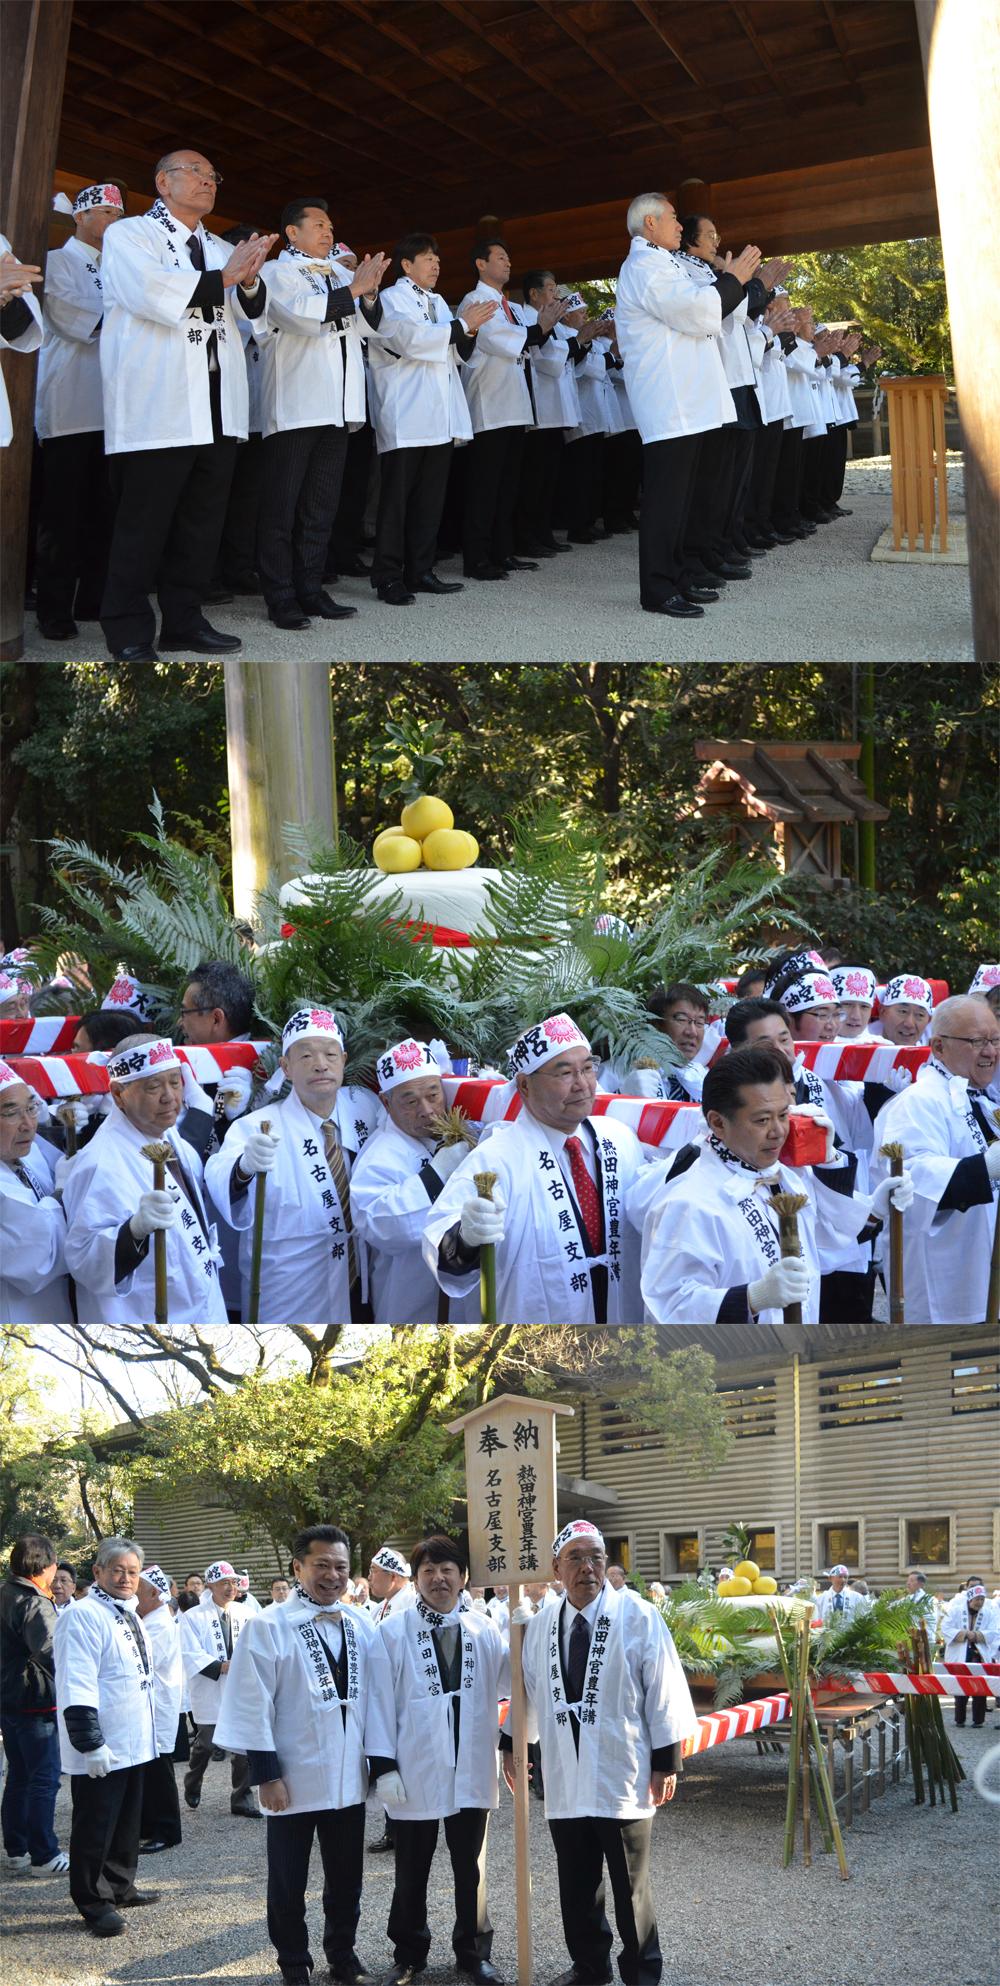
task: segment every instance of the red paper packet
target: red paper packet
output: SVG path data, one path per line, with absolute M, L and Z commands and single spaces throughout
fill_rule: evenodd
M 789 1133 L 779 1155 L 780 1163 L 792 1167 L 801 1167 L 823 1163 L 826 1155 L 826 1131 L 810 1116 L 797 1115 L 793 1112 L 789 1119 Z

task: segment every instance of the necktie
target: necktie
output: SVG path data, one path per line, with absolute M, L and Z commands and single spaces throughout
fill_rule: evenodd
M 336 1126 L 333 1120 L 325 1120 L 320 1127 L 324 1135 L 326 1161 L 335 1185 L 348 1238 L 348 1259 L 349 1287 L 353 1288 L 359 1277 L 355 1244 L 352 1238 L 353 1228 L 346 1164 L 342 1149 L 337 1138 Z
M 581 1140 L 576 1136 L 566 1137 L 565 1149 L 569 1159 L 573 1184 L 578 1204 L 592 1252 L 598 1252 L 600 1238 L 600 1211 L 596 1187 L 588 1171 L 584 1160 Z
M 232 1655 L 233 1639 L 230 1616 L 227 1609 L 220 1609 L 220 1621 L 223 1640 L 227 1659 L 231 1659 Z
M 427 300 L 431 322 L 436 323 L 439 321 L 437 316 L 436 305 L 433 295 L 428 294 Z
M 504 314 L 507 320 L 512 324 L 517 323 L 506 297 L 501 294 L 501 303 Z
M 195 233 L 187 238 L 187 245 L 193 265 L 200 273 L 205 273 L 206 267 L 202 244 L 200 239 Z M 209 366 L 209 370 L 216 370 L 218 365 L 216 332 L 213 328 L 206 345 Z M 201 315 L 205 323 L 214 327 L 214 308 L 207 305 L 201 305 Z
M 582 1699 L 590 1641 L 590 1629 L 582 1613 L 578 1613 L 571 1631 L 567 1663 L 567 1681 L 570 1703 L 578 1704 Z
M 13 1159 L 8 1162 L 12 1170 L 21 1183 L 29 1188 L 36 1202 L 44 1197 L 27 1169 L 19 1159 Z
M 843 1599 L 841 1593 L 836 1593 L 834 1600 L 832 1612 L 843 1612 Z

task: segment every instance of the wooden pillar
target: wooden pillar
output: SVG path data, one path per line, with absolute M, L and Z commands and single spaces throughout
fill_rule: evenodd
M 0 29 L 4 54 L 0 89 L 0 226 L 20 261 L 44 267 L 73 0 L 0 0 Z M 11 408 L 14 436 L 11 446 L 0 453 L 0 508 L 2 512 L 2 590 L 0 594 L 0 659 L 16 661 L 23 655 L 24 586 L 37 355 L 14 352 L 2 353 L 3 373 Z
M 875 709 L 875 688 L 874 663 L 859 664 L 860 716 L 862 721 L 860 757 L 858 763 L 858 775 L 871 799 L 875 798 L 875 746 L 874 731 Z M 875 845 L 875 823 L 869 819 L 858 822 L 859 858 L 859 873 L 856 879 L 860 886 L 872 890 L 876 888 Z
M 251 916 L 255 894 L 266 886 L 270 871 L 278 871 L 281 881 L 289 881 L 296 870 L 283 849 L 283 824 L 317 822 L 332 840 L 337 832 L 336 791 L 330 675 L 327 663 L 280 663 L 227 660 L 225 666 L 228 771 L 232 844 L 234 905 L 237 916 Z
M 1000 70 L 1000 20 L 993 0 L 915 0 L 927 91 L 932 150 L 950 314 L 957 390 L 964 445 L 968 552 L 976 660 L 995 663 L 1000 655 L 1000 603 L 997 596 L 995 558 L 1000 529 L 1000 363 L 991 304 L 1000 283 L 1000 253 L 994 229 L 982 227 L 983 214 L 996 214 L 1000 197 L 1000 114 L 995 81 Z

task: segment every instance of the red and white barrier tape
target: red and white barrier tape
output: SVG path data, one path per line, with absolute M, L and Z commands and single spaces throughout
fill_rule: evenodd
M 0 1055 L 3 1059 L 26 1055 L 36 1056 L 66 1054 L 71 1050 L 80 1022 L 79 1016 L 48 1015 L 34 1019 L 0 1020 Z
M 608 1116 L 632 1129 L 643 1143 L 666 1150 L 678 1150 L 692 1139 L 701 1122 L 699 1104 L 661 1101 L 598 1093 L 593 1103 L 593 1116 Z M 511 1084 L 493 1080 L 444 1078 L 447 1104 L 462 1108 L 471 1120 L 487 1124 L 512 1121 L 521 1111 L 521 1099 Z M 822 1163 L 825 1152 L 825 1134 L 817 1130 L 811 1118 L 793 1118 L 788 1140 L 780 1155 L 785 1164 L 795 1166 Z
M 9 1065 L 22 1080 L 33 1088 L 39 1096 L 49 1100 L 61 1097 L 102 1093 L 108 1091 L 109 1083 L 106 1067 L 82 1055 L 9 1057 Z M 219 1043 L 213 1047 L 194 1045 L 177 1048 L 178 1056 L 189 1064 L 198 1083 L 217 1083 L 226 1070 L 235 1066 L 251 1069 L 258 1055 L 267 1043 Z
M 933 1676 L 873 1672 L 831 1680 L 830 1689 L 838 1694 L 846 1693 L 895 1695 L 920 1694 L 952 1697 L 993 1695 L 1000 1691 L 1000 1663 L 969 1666 L 936 1664 Z M 698 1731 L 683 1743 L 683 1755 L 687 1757 L 755 1731 L 787 1720 L 790 1714 L 788 1693 L 782 1693 L 698 1718 Z M 822 1700 L 822 1692 L 813 1691 L 814 1699 Z
M 761 1728 L 787 1720 L 789 1713 L 789 1696 L 783 1693 L 698 1718 L 698 1731 L 683 1742 L 683 1755 L 687 1757 Z

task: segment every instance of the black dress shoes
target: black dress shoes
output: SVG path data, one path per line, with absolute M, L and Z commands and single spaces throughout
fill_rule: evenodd
M 259 596 L 263 590 L 257 573 L 249 572 L 231 580 L 224 582 L 229 588 L 231 594 L 235 596 Z
M 760 558 L 766 556 L 766 547 L 744 541 L 734 548 L 739 560 Z
M 572 552 L 572 547 L 569 543 L 565 543 L 557 540 L 553 537 L 550 541 L 543 541 L 544 548 L 557 553 L 557 554 L 568 553 Z
M 681 586 L 681 594 L 684 599 L 696 605 L 702 605 L 718 601 L 720 596 L 718 591 L 711 588 L 694 585 L 688 586 Z
M 160 635 L 159 644 L 161 652 L 184 652 L 208 654 L 222 654 L 236 652 L 242 648 L 242 642 L 238 637 L 221 633 L 205 623 L 202 628 L 192 635 L 173 640 Z
M 832 514 L 838 517 L 849 516 L 853 514 L 853 510 L 849 508 L 845 508 L 836 503 L 831 506 Z
M 796 542 L 796 538 L 790 533 L 776 527 L 771 527 L 770 535 L 774 543 L 781 546 Z
M 184 1796 L 185 1802 L 189 1809 L 194 1810 L 200 1806 L 200 1801 L 201 1797 L 200 1790 L 193 1793 L 188 1792 L 185 1788 Z
M 549 1983 L 549 1986 L 595 1986 L 594 1976 L 583 1974 L 575 1965 L 559 1975 Z M 601 1986 L 606 1986 L 613 1980 L 613 1973 L 609 1970 L 603 1976 Z
M 456 1957 L 456 1970 L 461 1977 L 473 1980 L 479 1986 L 504 1986 L 502 1975 L 489 1961 L 477 1956 L 462 1958 Z
M 366 1852 L 376 1854 L 394 1852 L 394 1843 L 392 1838 L 386 1830 L 380 1837 L 368 1844 Z
M 263 1819 L 263 1815 L 255 1804 L 247 1803 L 242 1803 L 231 1807 L 230 1811 L 232 1816 L 259 1820 Z
M 179 1844 L 171 1843 L 158 1839 L 154 1839 L 140 1843 L 139 1854 L 154 1854 L 168 1849 Z
M 537 562 L 533 560 L 523 559 L 513 556 L 508 556 L 503 563 L 507 571 L 538 570 Z
M 134 1892 L 130 1895 L 117 1900 L 115 1906 L 119 1911 L 131 1908 L 149 1907 L 158 1904 L 161 1892 Z
M 677 618 L 701 618 L 704 614 L 704 608 L 691 602 L 678 594 L 662 602 L 648 605 L 643 602 L 644 610 Z
M 464 567 L 464 577 L 483 581 L 506 580 L 509 576 L 506 567 L 497 565 L 487 560 L 471 568 Z
M 88 1928 L 94 1936 L 104 1938 L 123 1934 L 127 1927 L 124 1919 L 115 1908 L 108 1906 L 97 1918 L 85 1920 Z
M 395 580 L 379 590 L 379 598 L 387 604 L 407 606 L 415 602 L 415 594 L 409 590 L 402 580 Z
M 355 607 L 336 602 L 331 596 L 321 589 L 317 594 L 299 601 L 300 608 L 308 615 L 330 620 L 354 617 L 358 611 Z
M 727 561 L 722 561 L 708 570 L 713 578 L 718 577 L 728 580 L 742 580 L 751 578 L 751 566 L 743 564 L 733 564 Z
M 389 1973 L 383 1978 L 382 1986 L 411 1986 L 411 1982 L 425 1971 L 426 1967 L 405 1962 L 401 1962 L 393 1967 Z
M 67 617 L 52 620 L 44 623 L 39 622 L 40 631 L 46 639 L 55 640 L 64 640 L 76 637 L 79 633 L 79 627 L 74 619 Z
M 213 584 L 208 590 L 201 595 L 202 603 L 214 605 L 231 604 L 234 596 L 232 590 L 224 582 L 217 585 Z
M 351 1952 L 346 1958 L 328 1961 L 328 1970 L 330 1979 L 339 1982 L 339 1986 L 378 1986 L 377 1978 L 367 1970 L 355 1953 Z
M 132 662 L 137 661 L 151 661 L 159 659 L 157 650 L 151 645 L 135 645 L 127 647 L 120 651 L 112 651 L 112 660 Z
M 465 589 L 461 582 L 444 582 L 431 570 L 415 580 L 408 582 L 409 588 L 413 593 L 420 592 L 434 594 L 451 594 Z
M 556 557 L 559 548 L 554 545 L 538 543 L 515 545 L 515 552 L 516 556 L 534 561 Z
M 275 626 L 284 631 L 301 631 L 310 627 L 312 623 L 298 605 L 293 603 L 286 603 L 279 606 L 269 609 L 269 619 Z
M 342 561 L 340 568 L 340 576 L 346 576 L 365 577 L 369 576 L 372 568 L 370 564 L 367 564 L 356 554 L 351 560 Z
M 596 542 L 599 534 L 596 530 L 589 527 L 580 531 L 569 531 L 567 541 L 571 544 L 580 544 L 589 545 Z

